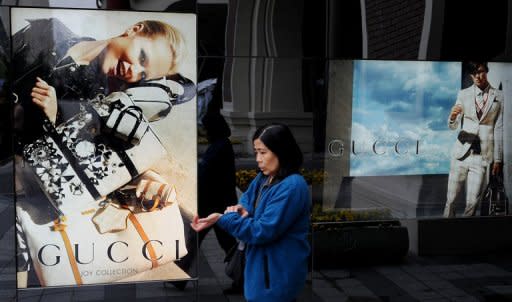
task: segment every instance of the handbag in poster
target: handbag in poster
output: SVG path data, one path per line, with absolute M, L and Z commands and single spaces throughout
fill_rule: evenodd
M 500 216 L 508 214 L 508 198 L 504 188 L 503 177 L 500 175 L 491 175 L 489 182 L 487 186 L 482 195 L 481 206 L 481 210 L 480 212 L 481 216 Z
M 132 104 L 124 105 L 121 100 L 127 102 L 131 99 L 121 93 L 116 93 L 93 105 L 81 106 L 81 111 L 69 120 L 55 128 L 47 124 L 47 135 L 24 148 L 24 157 L 30 166 L 32 166 L 43 188 L 53 203 L 62 210 L 72 209 L 85 203 L 100 199 L 128 182 L 150 168 L 156 163 L 164 159 L 167 153 L 160 141 L 145 119 L 140 108 Z M 121 122 L 112 125 L 120 124 L 123 128 L 106 131 L 108 124 L 103 123 L 102 118 L 111 120 L 113 115 Z M 119 115 L 131 108 L 141 114 L 135 117 L 129 114 Z M 131 145 L 132 141 L 137 141 L 137 145 Z M 115 134 L 106 136 L 105 132 Z
M 100 202 L 93 202 L 79 206 L 52 222 L 41 225 L 34 222 L 27 211 L 18 210 L 18 218 L 24 230 L 33 265 L 42 286 L 56 286 L 73 284 L 80 285 L 118 281 L 145 271 L 157 268 L 162 265 L 181 258 L 187 254 L 185 242 L 183 221 L 180 213 L 175 189 L 166 184 L 161 183 L 156 173 L 149 171 L 133 182 L 136 189 L 127 189 L 138 192 L 134 194 L 141 203 L 132 204 L 126 200 L 122 201 L 117 197 L 111 196 Z M 141 204 L 149 199 L 158 200 L 159 206 L 146 207 Z
M 24 149 L 24 156 L 50 201 L 61 215 L 58 219 L 48 224 L 36 225 L 27 213 L 20 211 L 18 217 L 25 232 L 34 267 L 42 284 L 46 286 L 66 285 L 73 279 L 76 285 L 116 281 L 180 258 L 187 254 L 185 243 L 183 222 L 174 190 L 153 172 L 148 169 L 165 157 L 166 152 L 138 106 L 134 105 L 129 96 L 121 92 L 92 100 L 89 105 L 83 106 L 79 114 L 55 128 L 48 125 L 49 133 Z M 123 190 L 115 191 L 135 178 L 136 185 L 132 197 L 122 195 Z M 136 114 L 121 114 L 133 110 Z M 112 124 L 107 123 L 113 119 L 117 121 Z
M 12 75 L 10 81 L 15 102 L 16 187 L 17 267 L 19 288 L 32 287 L 181 279 L 191 278 L 190 274 L 175 263 L 188 254 L 187 241 L 190 237 L 184 230 L 184 221 L 197 211 L 197 187 L 195 107 L 196 58 L 196 17 L 192 14 L 28 8 L 10 8 L 12 40 Z

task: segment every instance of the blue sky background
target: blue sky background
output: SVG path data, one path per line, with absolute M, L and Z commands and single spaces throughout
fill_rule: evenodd
M 355 149 L 358 155 L 350 154 L 350 176 L 394 175 L 445 174 L 449 169 L 451 147 L 456 137 L 456 132 L 448 129 L 447 120 L 450 109 L 455 102 L 461 81 L 461 66 L 459 62 L 380 61 L 355 61 L 354 68 L 352 123 L 352 139 L 355 143 Z M 399 155 L 394 152 L 394 143 L 401 139 L 400 145 L 403 151 L 408 147 L 408 153 Z M 380 152 L 386 151 L 385 155 L 376 155 L 372 153 L 372 145 L 375 140 L 379 141 L 376 148 Z M 415 154 L 415 140 L 419 140 L 419 155 Z

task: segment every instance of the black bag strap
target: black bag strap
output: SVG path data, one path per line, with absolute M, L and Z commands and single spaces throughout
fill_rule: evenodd
M 116 152 L 119 157 L 132 177 L 133 178 L 137 177 L 140 174 L 135 165 L 126 152 L 126 151 L 120 148 L 112 148 L 113 151 Z M 87 106 L 88 110 L 92 113 L 95 118 L 99 120 L 102 120 L 100 116 L 96 110 L 89 104 Z
M 116 120 L 112 129 L 113 132 L 117 132 L 119 126 L 121 122 L 125 115 L 130 115 L 136 118 L 136 122 L 129 135 L 128 136 L 128 141 L 132 140 L 139 126 L 143 121 L 144 120 L 143 116 L 143 112 L 141 108 L 137 106 L 129 106 L 121 110 L 119 115 Z
M 182 86 L 184 91 L 182 94 L 178 94 L 172 91 L 170 87 L 161 83 L 148 81 L 139 82 L 134 87 L 157 87 L 163 89 L 168 95 L 172 106 L 181 104 L 190 101 L 196 94 L 196 87 L 194 83 L 189 79 L 185 77 L 178 73 L 169 76 L 165 76 L 166 80 L 170 80 L 176 82 Z
M 496 175 L 494 175 L 491 173 L 489 173 L 489 182 L 490 186 L 492 184 L 493 187 L 500 190 L 504 190 L 504 184 L 503 175 L 502 171 Z M 492 169 L 493 164 L 491 164 L 490 167 Z
M 182 86 L 184 91 L 182 95 L 177 95 L 176 98 L 175 103 L 173 103 L 173 105 L 177 105 L 190 101 L 196 94 L 196 87 L 194 83 L 189 79 L 185 77 L 178 73 L 177 73 L 168 77 L 168 79 L 178 83 Z

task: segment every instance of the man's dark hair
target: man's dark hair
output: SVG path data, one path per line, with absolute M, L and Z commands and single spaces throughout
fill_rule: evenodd
M 210 143 L 220 139 L 227 138 L 231 135 L 231 131 L 228 124 L 223 117 L 219 112 L 207 112 L 205 116 L 202 118 L 202 122 L 206 131 L 207 138 Z
M 466 63 L 466 67 L 469 74 L 476 74 L 479 67 L 482 66 L 484 67 L 486 72 L 490 71 L 489 70 L 487 63 L 488 62 L 480 61 L 469 61 Z
M 257 129 L 253 136 L 252 142 L 253 141 L 259 138 L 267 148 L 277 156 L 279 163 L 279 169 L 276 176 L 279 178 L 283 178 L 294 173 L 298 173 L 303 161 L 303 155 L 290 129 L 286 125 L 277 123 L 265 125 Z

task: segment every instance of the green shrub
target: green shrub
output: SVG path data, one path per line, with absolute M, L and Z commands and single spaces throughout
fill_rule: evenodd
M 385 208 L 365 209 L 341 209 L 323 210 L 321 204 L 314 204 L 311 219 L 313 225 L 313 229 L 317 231 L 320 230 L 331 230 L 338 229 L 340 225 L 332 224 L 327 223 L 345 222 L 366 221 L 374 221 L 389 220 L 393 219 L 390 209 Z

